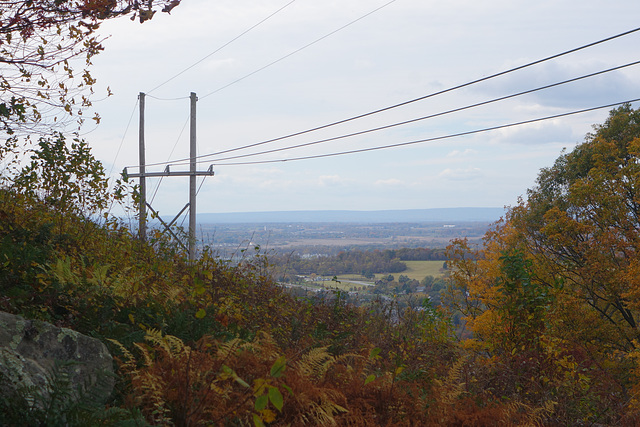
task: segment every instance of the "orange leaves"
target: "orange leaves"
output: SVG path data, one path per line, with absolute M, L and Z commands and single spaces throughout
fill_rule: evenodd
M 555 419 L 561 424 L 574 424 L 578 421 L 617 423 L 621 419 L 637 420 L 637 407 L 627 419 L 623 409 L 615 414 L 609 408 L 627 403 L 622 396 L 628 396 L 631 390 L 639 390 L 637 376 L 630 381 L 627 370 L 637 368 L 638 319 L 640 315 L 640 162 L 640 111 L 624 106 L 611 112 L 609 119 L 570 153 L 563 153 L 552 166 L 541 171 L 535 187 L 527 191 L 527 200 L 510 209 L 505 220 L 486 235 L 485 245 L 480 252 L 457 242 L 452 260 L 452 293 L 475 334 L 474 339 L 465 342 L 465 348 L 477 352 L 479 359 L 487 351 L 491 357 L 485 360 L 494 378 L 485 380 L 492 384 L 499 396 L 511 399 L 524 407 L 553 410 Z

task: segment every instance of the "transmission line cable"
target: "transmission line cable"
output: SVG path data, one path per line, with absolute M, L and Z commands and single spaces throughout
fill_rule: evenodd
M 575 48 L 534 61 L 478 79 L 461 84 L 439 91 L 386 107 L 355 116 L 316 127 L 275 138 L 235 148 L 214 153 L 209 154 L 206 156 L 213 156 L 230 152 L 237 151 L 278 141 L 320 130 L 370 116 L 393 109 L 440 95 L 470 86 L 526 68 L 582 50 L 628 35 L 640 31 L 640 26 L 631 30 Z M 183 161 L 186 159 L 181 159 L 177 161 Z
M 640 97 L 635 99 L 594 107 L 534 119 L 501 125 L 480 129 L 441 136 L 405 142 L 373 147 L 330 153 L 272 160 L 230 163 L 218 163 L 219 166 L 228 166 L 249 165 L 275 163 L 293 161 L 314 159 L 366 152 L 412 145 L 426 142 L 430 142 L 481 133 L 512 127 L 554 119 L 617 106 L 640 101 Z
M 190 117 L 187 117 L 183 126 L 169 155 L 168 158 L 170 158 L 175 150 L 178 144 L 186 127 L 186 126 L 189 122 Z M 163 174 L 158 182 L 155 189 L 152 197 L 150 203 L 153 203 L 154 200 L 161 184 L 164 178 Z
M 173 76 L 167 80 L 156 86 L 146 93 L 147 95 L 163 86 L 178 77 L 195 67 L 207 59 L 220 51 L 226 47 L 251 31 L 271 18 L 295 2 L 297 0 L 291 0 L 291 1 L 278 9 L 257 23 L 247 29 L 235 37 L 213 51 L 204 57 L 178 73 Z M 182 97 L 177 99 L 183 99 Z
M 138 106 L 138 104 L 139 100 L 137 99 L 124 132 L 114 158 L 109 174 L 110 177 L 112 173 L 121 150 L 128 131 L 135 113 Z
M 531 89 L 477 103 L 433 114 L 400 122 L 339 136 L 318 140 L 300 144 L 252 153 L 237 155 L 223 158 L 211 159 L 205 161 L 207 162 L 218 162 L 267 154 L 305 147 L 318 144 L 361 135 L 377 131 L 389 129 L 395 127 L 412 123 L 474 108 L 532 93 L 577 81 L 640 64 L 640 60 L 633 62 L 577 77 Z M 212 155 L 204 155 L 200 158 L 210 157 Z M 176 163 L 177 166 L 185 163 Z
M 327 34 L 307 44 L 272 62 L 250 73 L 200 97 L 200 99 L 203 99 L 221 91 L 257 73 L 266 69 L 299 52 L 321 41 L 346 28 L 395 2 L 397 0 L 392 0 L 371 11 Z
M 420 101 L 467 87 L 499 77 L 573 53 L 640 31 L 640 26 L 636 28 L 599 40 L 568 50 L 537 60 L 527 63 L 484 77 L 454 86 L 403 102 L 337 121 L 305 130 L 266 140 L 230 149 L 220 151 L 200 156 L 203 157 L 210 157 L 255 147 L 302 135 L 335 126 L 391 110 L 396 108 Z M 177 162 L 179 163 L 189 161 L 189 158 L 183 158 L 168 162 L 155 163 L 147 166 L 158 166 Z
M 180 100 L 189 99 L 189 96 L 176 97 L 172 98 L 164 98 L 158 97 L 151 95 L 145 93 L 146 96 L 153 99 L 163 101 L 176 101 Z
M 137 98 L 135 103 L 131 114 L 118 148 L 114 157 L 110 171 L 108 176 L 110 177 L 112 173 L 118 158 L 131 123 L 139 103 L 139 99 Z M 107 215 L 109 215 L 112 209 L 115 202 L 115 198 L 112 198 L 109 207 L 107 211 Z

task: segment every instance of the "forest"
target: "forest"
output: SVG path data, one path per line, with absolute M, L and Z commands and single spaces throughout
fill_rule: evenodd
M 101 340 L 115 357 L 116 387 L 107 402 L 94 401 L 71 389 L 52 372 L 46 390 L 26 386 L 13 393 L 0 393 L 0 425 L 57 426 L 197 426 L 349 426 L 638 425 L 640 421 L 640 282 L 640 111 L 627 104 L 616 109 L 572 150 L 561 153 L 553 165 L 541 170 L 533 187 L 485 234 L 482 246 L 455 239 L 447 249 L 448 277 L 439 305 L 426 300 L 402 306 L 392 298 L 379 298 L 365 305 L 352 305 L 341 291 L 294 296 L 274 280 L 268 255 L 240 253 L 232 260 L 219 258 L 206 248 L 192 262 L 178 245 L 154 229 L 145 242 L 109 211 L 118 202 L 135 212 L 136 186 L 124 179 L 109 187 L 102 164 L 93 157 L 89 143 L 72 133 L 42 129 L 56 124 L 44 122 L 43 107 L 67 117 L 83 101 L 70 99 L 93 81 L 80 70 L 80 81 L 65 78 L 74 72 L 61 56 L 99 54 L 100 45 L 93 32 L 102 20 L 134 15 L 142 22 L 155 12 L 176 6 L 171 1 L 151 1 L 132 9 L 126 1 L 61 2 L 13 2 L 2 14 L 2 67 L 15 73 L 2 72 L 0 121 L 7 136 L 0 150 L 3 166 L 0 177 L 0 310 L 62 326 Z M 372 261 L 393 263 L 442 253 L 411 251 L 367 253 Z M 467 333 L 457 335 L 452 318 L 461 319 Z M 341 262 L 366 255 L 343 253 Z M 56 37 L 59 48 L 41 41 Z M 23 54 L 35 65 L 25 68 Z

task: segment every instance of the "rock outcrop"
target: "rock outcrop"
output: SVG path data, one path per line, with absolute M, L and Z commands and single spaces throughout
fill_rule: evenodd
M 112 358 L 105 345 L 100 341 L 66 328 L 60 328 L 46 322 L 26 319 L 8 313 L 0 312 L 0 392 L 7 396 L 22 392 L 28 388 L 40 394 L 45 401 L 51 390 L 50 378 L 54 375 L 63 375 L 68 383 L 68 387 L 74 396 L 90 394 L 92 400 L 106 401 L 111 393 L 115 382 L 113 372 Z

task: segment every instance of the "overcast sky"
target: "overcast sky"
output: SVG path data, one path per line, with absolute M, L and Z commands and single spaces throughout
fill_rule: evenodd
M 146 107 L 147 164 L 188 158 L 189 92 L 197 92 L 198 152 L 203 155 L 244 146 L 320 126 L 407 101 L 468 82 L 633 29 L 638 26 L 640 2 L 633 0 L 448 1 L 396 0 L 371 14 L 390 0 L 296 0 L 269 19 L 214 54 L 210 54 L 291 1 L 285 0 L 184 0 L 170 15 L 158 14 L 144 25 L 125 19 L 104 24 L 101 31 L 110 37 L 105 43 L 106 50 L 95 59 L 93 73 L 99 81 L 97 99 L 108 85 L 114 95 L 93 105 L 103 118 L 100 126 L 85 136 L 114 177 L 125 167 L 138 164 L 138 92 L 148 93 Z M 569 150 L 581 141 L 594 123 L 601 123 L 608 115 L 607 109 L 523 126 L 376 151 L 307 160 L 248 165 L 223 165 L 229 161 L 214 162 L 215 177 L 206 179 L 198 196 L 198 213 L 211 212 L 340 209 L 353 210 L 414 209 L 449 207 L 499 207 L 511 205 L 533 185 L 540 168 L 552 165 L 565 146 Z M 235 160 L 240 161 L 274 160 L 332 153 L 433 138 L 640 98 L 640 65 L 579 82 L 432 119 L 308 147 Z M 640 31 L 521 71 L 338 126 L 238 152 L 242 154 L 311 142 L 434 114 L 572 78 L 639 60 Z M 188 200 L 188 179 L 173 177 L 163 179 L 152 205 L 166 216 L 176 214 Z M 159 181 L 155 178 L 148 185 L 150 199 Z M 368 14 L 372 13 L 333 34 L 329 34 Z M 292 54 L 326 35 L 321 41 Z M 160 172 L 163 166 L 147 169 Z

